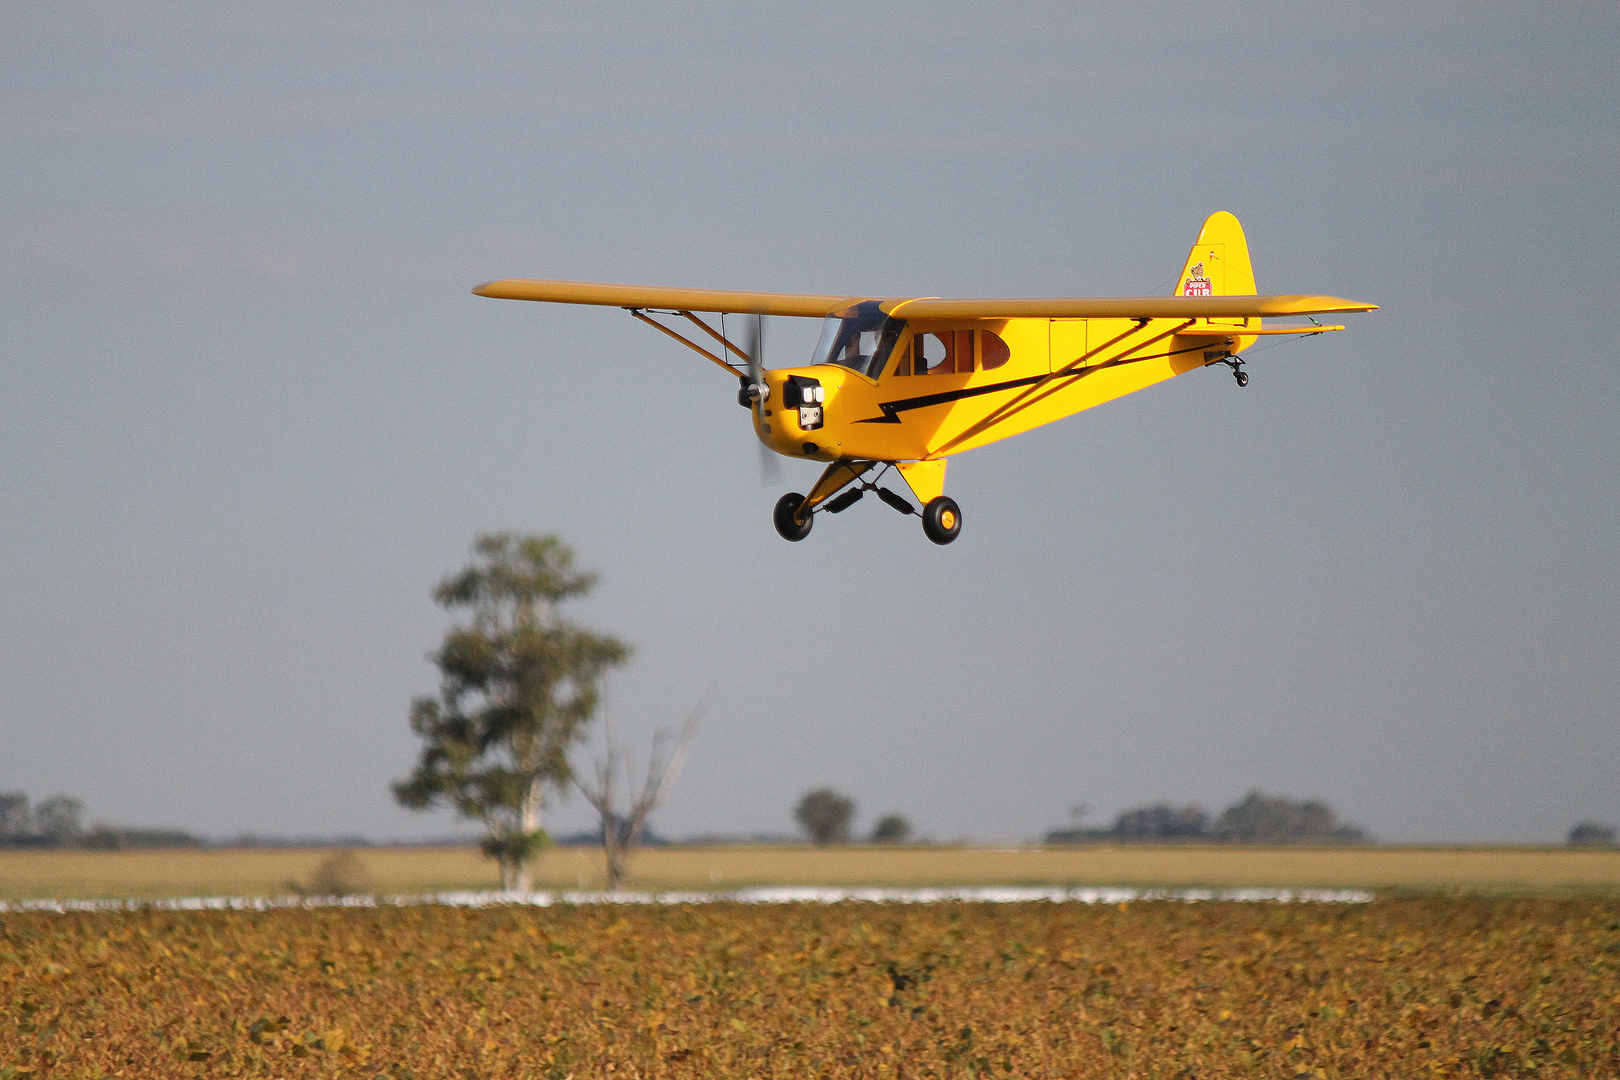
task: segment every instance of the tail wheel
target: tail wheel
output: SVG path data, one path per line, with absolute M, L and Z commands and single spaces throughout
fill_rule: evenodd
M 783 495 L 777 502 L 773 512 L 773 522 L 778 533 L 786 540 L 797 542 L 807 537 L 812 530 L 813 520 L 812 515 L 806 514 L 799 520 L 799 512 L 805 500 L 803 495 L 791 492 Z
M 923 529 L 927 538 L 936 544 L 943 545 L 951 543 L 959 535 L 961 527 L 961 513 L 957 503 L 952 499 L 943 495 L 935 498 L 927 503 L 922 512 Z

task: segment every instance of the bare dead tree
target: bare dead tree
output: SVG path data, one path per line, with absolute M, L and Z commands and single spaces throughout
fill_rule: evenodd
M 628 782 L 632 764 L 619 742 L 610 709 L 604 723 L 606 758 L 595 763 L 595 780 L 591 783 L 576 777 L 576 785 L 598 814 L 606 863 L 606 884 L 610 891 L 619 892 L 625 880 L 629 858 L 641 840 L 648 817 L 660 805 L 683 765 L 700 721 L 708 706 L 706 701 L 693 708 L 671 747 L 671 733 L 661 729 L 654 733 L 645 777 L 639 794 L 621 811 L 618 804 L 620 779 Z

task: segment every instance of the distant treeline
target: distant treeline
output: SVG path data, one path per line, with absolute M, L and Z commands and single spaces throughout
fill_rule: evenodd
M 194 835 L 179 830 L 130 828 L 99 823 L 87 828 L 82 824 L 83 803 L 64 794 L 48 798 L 31 807 L 28 795 L 20 792 L 0 793 L 0 848 L 79 848 L 105 850 L 190 847 L 202 846 L 203 841 Z
M 1109 827 L 1053 829 L 1044 836 L 1047 844 L 1126 842 L 1174 842 L 1363 844 L 1374 842 L 1362 827 L 1340 821 L 1331 807 L 1319 800 L 1296 801 L 1253 791 L 1215 816 L 1195 805 L 1156 804 L 1125 810 Z M 61 794 L 31 805 L 26 793 L 0 793 L 0 849 L 60 849 L 125 850 L 179 848 L 366 848 L 379 843 L 362 836 L 267 836 L 248 834 L 210 840 L 179 829 L 136 828 L 98 823 L 85 827 L 81 801 Z M 803 843 L 801 838 L 779 834 L 705 835 L 673 840 L 648 830 L 642 841 L 645 846 Z M 1572 846 L 1606 847 L 1615 844 L 1618 829 L 1606 824 L 1585 820 L 1570 830 L 1565 842 Z M 383 843 L 389 847 L 444 847 L 473 845 L 477 839 L 454 836 Z M 598 846 L 602 838 L 594 830 L 556 836 L 553 842 L 560 847 Z
M 1141 807 L 1119 813 L 1111 827 L 1090 829 L 1076 828 L 1053 830 L 1046 835 L 1046 843 L 1189 841 L 1240 843 L 1311 843 L 1354 844 L 1371 842 L 1366 832 L 1360 827 L 1339 821 L 1331 807 L 1317 799 L 1298 802 L 1253 791 L 1215 816 L 1195 805 L 1176 807 L 1165 803 Z

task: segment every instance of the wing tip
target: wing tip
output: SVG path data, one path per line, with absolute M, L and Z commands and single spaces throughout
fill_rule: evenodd
M 1376 310 L 1379 305 L 1340 297 L 1320 295 L 1305 295 L 1279 298 L 1289 302 L 1293 314 L 1326 313 L 1334 314 L 1363 313 Z

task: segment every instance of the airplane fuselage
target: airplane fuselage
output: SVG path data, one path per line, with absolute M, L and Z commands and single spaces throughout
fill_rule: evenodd
M 1017 319 L 905 323 L 885 356 L 764 371 L 769 391 L 764 408 L 755 413 L 756 434 L 769 448 L 787 456 L 826 461 L 861 459 L 884 461 L 924 460 L 978 447 L 1063 418 L 1232 355 L 1251 342 L 1236 319 L 1230 327 L 1179 319 Z

